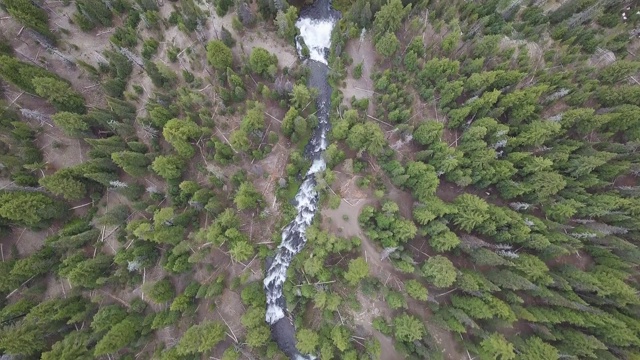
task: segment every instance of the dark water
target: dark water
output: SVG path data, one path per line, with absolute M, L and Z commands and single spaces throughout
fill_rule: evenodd
M 274 256 L 267 261 L 264 287 L 267 299 L 266 321 L 270 324 L 272 338 L 289 358 L 297 360 L 316 359 L 313 355 L 301 354 L 296 347 L 295 329 L 287 314 L 285 298 L 282 292 L 287 270 L 294 256 L 302 250 L 306 243 L 305 231 L 312 222 L 318 207 L 318 194 L 316 190 L 315 174 L 325 169 L 326 165 L 322 155 L 327 146 L 327 133 L 329 129 L 329 117 L 331 94 L 331 88 L 327 82 L 328 68 L 326 61 L 332 24 L 336 23 L 340 13 L 331 8 L 330 0 L 318 0 L 311 5 L 301 10 L 297 26 L 303 26 L 300 37 L 308 45 L 315 45 L 315 57 L 305 60 L 305 65 L 311 69 L 307 86 L 316 88 L 319 94 L 316 101 L 317 109 L 318 125 L 305 149 L 305 154 L 313 163 L 306 175 L 295 199 L 298 212 L 296 218 L 287 225 L 282 233 L 282 241 Z

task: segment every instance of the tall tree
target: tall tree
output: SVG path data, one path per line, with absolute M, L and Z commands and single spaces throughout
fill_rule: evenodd
M 183 335 L 176 346 L 177 352 L 178 354 L 183 356 L 193 354 L 203 353 L 213 348 L 217 344 L 225 338 L 225 329 L 224 325 L 218 322 L 204 322 L 199 324 L 191 326 Z
M 227 68 L 232 66 L 233 56 L 231 51 L 222 41 L 218 40 L 212 40 L 207 45 L 207 59 L 209 63 L 213 67 L 218 70 L 226 70 Z
M 443 256 L 437 255 L 429 258 L 424 264 L 422 268 L 423 273 L 435 287 L 444 288 L 451 286 L 455 282 L 456 276 L 456 269 L 449 259 Z

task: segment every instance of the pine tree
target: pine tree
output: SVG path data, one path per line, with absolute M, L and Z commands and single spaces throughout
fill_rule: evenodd
M 441 288 L 445 288 L 450 286 L 455 282 L 456 276 L 456 269 L 449 259 L 443 256 L 437 255 L 429 258 L 422 267 L 422 271 L 425 277 L 435 286 Z
M 357 285 L 361 280 L 369 275 L 369 267 L 366 261 L 361 257 L 349 261 L 348 270 L 344 275 L 346 281 L 352 286 Z
M 410 315 L 404 313 L 394 318 L 394 334 L 397 340 L 409 343 L 422 338 L 425 332 L 425 328 L 422 322 L 418 319 Z
M 178 179 L 182 174 L 182 172 L 186 164 L 184 159 L 178 156 L 174 155 L 168 155 L 166 156 L 162 155 L 155 158 L 151 166 L 154 172 L 155 172 L 162 177 L 168 180 Z
M 516 358 L 516 355 L 514 351 L 514 346 L 506 340 L 502 334 L 497 333 L 493 333 L 484 339 L 480 344 L 480 352 L 479 350 L 480 359 L 485 360 L 511 360 Z
M 236 206 L 240 211 L 248 209 L 254 209 L 259 207 L 263 204 L 264 200 L 262 194 L 261 195 L 249 181 L 244 181 L 240 186 L 234 198 L 234 202 Z
M 139 325 L 133 317 L 128 317 L 111 328 L 105 335 L 95 346 L 94 355 L 99 356 L 117 352 L 118 351 L 139 337 Z
M 224 325 L 218 322 L 204 322 L 199 324 L 191 326 L 184 334 L 176 346 L 178 354 L 185 356 L 185 355 L 201 353 L 208 351 L 225 338 L 225 330 Z

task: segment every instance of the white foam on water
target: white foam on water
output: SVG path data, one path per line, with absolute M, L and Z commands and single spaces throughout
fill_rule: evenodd
M 331 34 L 336 21 L 332 19 L 326 20 L 319 20 L 307 18 L 301 18 L 295 23 L 300 32 L 300 36 L 304 39 L 305 44 L 309 50 L 311 60 L 312 59 L 328 65 L 328 63 L 325 54 L 326 49 L 329 49 L 331 42 Z
M 307 240 L 305 234 L 307 229 L 311 224 L 318 208 L 318 193 L 316 189 L 315 174 L 325 170 L 326 163 L 322 156 L 327 147 L 328 116 L 319 116 L 320 132 L 314 132 L 314 137 L 311 141 L 310 157 L 313 161 L 295 197 L 297 214 L 295 218 L 282 231 L 282 240 L 270 265 L 266 272 L 263 282 L 266 293 L 266 322 L 272 325 L 286 316 L 286 311 L 281 305 L 284 299 L 283 290 L 287 271 L 294 256 L 304 249 Z M 336 19 L 317 20 L 306 18 L 301 18 L 296 22 L 296 26 L 300 31 L 300 36 L 309 50 L 310 59 L 328 65 L 326 54 L 331 44 L 331 35 Z M 303 360 L 316 359 L 313 355 L 297 355 L 295 360 Z M 323 108 L 329 105 L 323 101 L 319 106 Z M 297 43 L 297 51 L 301 54 L 301 45 Z M 319 113 L 327 113 L 329 109 L 325 109 Z
M 267 323 L 272 324 L 285 317 L 285 313 L 283 308 L 277 304 L 277 300 L 283 296 L 282 292 L 287 270 L 293 257 L 302 250 L 306 242 L 305 231 L 311 224 L 317 208 L 318 193 L 315 189 L 314 173 L 310 173 L 306 177 L 296 196 L 297 203 L 296 208 L 298 212 L 296 218 L 286 226 L 282 233 L 282 241 L 279 247 L 263 282 L 266 289 L 267 303 L 266 319 Z M 324 160 L 315 160 L 320 162 L 318 166 L 324 166 Z
M 308 172 L 307 171 L 307 175 L 312 174 L 314 174 L 322 171 L 326 169 L 326 162 L 322 158 L 314 160 Z

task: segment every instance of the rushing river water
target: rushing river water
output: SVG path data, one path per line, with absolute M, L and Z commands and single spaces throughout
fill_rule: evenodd
M 288 357 L 295 360 L 316 359 L 313 355 L 302 355 L 296 348 L 295 328 L 286 315 L 286 305 L 283 291 L 287 270 L 294 256 L 302 250 L 306 243 L 305 231 L 312 222 L 318 206 L 318 194 L 316 190 L 315 174 L 325 169 L 326 165 L 322 155 L 327 146 L 326 136 L 329 129 L 329 118 L 331 90 L 327 80 L 328 71 L 327 60 L 331 39 L 331 33 L 339 17 L 339 13 L 331 7 L 330 0 L 316 0 L 312 5 L 301 10 L 296 26 L 301 32 L 297 40 L 298 50 L 302 49 L 302 41 L 309 50 L 309 57 L 305 64 L 311 69 L 308 86 L 318 88 L 317 109 L 318 124 L 306 148 L 306 155 L 312 162 L 312 166 L 305 175 L 301 186 L 295 198 L 297 215 L 283 230 L 281 243 L 273 257 L 267 262 L 264 286 L 266 297 L 266 322 L 270 325 L 273 339 Z

